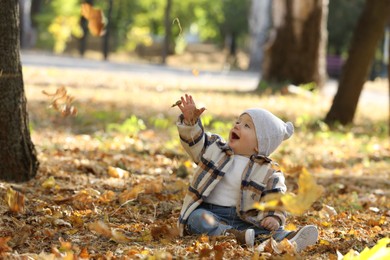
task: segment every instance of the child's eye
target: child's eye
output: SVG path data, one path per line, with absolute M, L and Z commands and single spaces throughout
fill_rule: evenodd
M 245 124 L 245 127 L 250 128 L 249 124 Z

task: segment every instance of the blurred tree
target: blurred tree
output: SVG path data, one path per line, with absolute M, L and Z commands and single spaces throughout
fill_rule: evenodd
M 327 114 L 325 120 L 329 125 L 338 122 L 344 125 L 352 123 L 355 113 L 360 95 L 370 70 L 371 65 L 374 55 L 379 43 L 383 36 L 385 27 L 389 20 L 390 14 L 390 0 L 366 0 L 364 8 L 354 32 L 349 53 L 340 78 L 338 89 L 329 112 Z
M 113 6 L 113 0 L 109 0 L 108 3 L 107 20 L 106 31 L 103 37 L 103 43 L 102 47 L 103 55 L 104 60 L 107 60 L 110 50 L 110 46 L 109 41 L 110 43 L 111 27 L 111 22 Z
M 272 0 L 252 0 L 251 3 L 249 19 L 248 18 L 249 30 L 250 43 L 249 50 L 249 56 L 250 60 L 248 69 L 252 71 L 260 71 L 263 60 L 264 53 L 263 48 L 268 38 L 268 33 L 271 26 L 271 21 L 272 19 L 271 14 Z
M 82 29 L 83 33 L 79 41 L 79 54 L 83 57 L 87 47 L 87 41 L 89 32 L 88 31 L 88 23 L 87 19 L 83 16 L 81 16 L 80 21 L 80 25 Z M 94 6 L 93 5 L 94 0 L 86 0 L 82 2 L 92 5 L 90 6 Z
M 291 83 L 297 85 L 306 83 L 315 82 L 320 88 L 324 83 L 326 75 L 325 66 L 325 49 L 327 36 L 326 27 L 327 11 L 328 9 L 326 0 L 312 0 L 308 1 L 292 0 L 275 0 L 273 3 L 273 26 L 265 52 L 262 78 L 258 88 L 261 89 L 271 83 L 276 87 L 280 84 Z
M 232 67 L 237 67 L 237 57 L 238 41 L 242 35 L 248 33 L 248 16 L 250 4 L 250 0 L 223 0 L 222 11 L 224 15 L 224 19 L 222 24 L 220 25 L 222 34 L 225 40 L 225 47 L 227 50 L 227 55 L 226 59 L 225 66 Z
M 36 39 L 36 32 L 34 27 L 33 26 L 31 18 L 32 4 L 32 0 L 19 0 L 20 6 L 20 40 L 21 48 L 29 48 L 33 46 L 34 46 Z
M 164 15 L 164 21 L 165 33 L 163 46 L 162 51 L 162 64 L 165 64 L 166 62 L 167 57 L 169 53 L 170 42 L 172 27 L 171 11 L 172 7 L 172 0 L 166 0 L 166 3 Z
M 361 13 L 363 9 L 364 4 L 364 0 L 339 0 L 335 1 L 329 1 L 329 12 L 327 25 L 328 33 L 328 53 L 332 54 L 341 55 L 348 51 L 348 46 L 351 40 L 353 31 L 356 25 L 357 20 Z
M 1 88 L 0 100 L 0 179 L 8 181 L 15 181 L 17 182 L 26 181 L 32 178 L 36 175 L 39 165 L 37 158 L 36 151 L 31 139 L 28 121 L 28 115 L 26 107 L 27 102 L 24 91 L 24 86 L 20 59 L 19 20 L 19 1 L 9 0 L 3 0 L 0 9 L 0 33 L 1 37 L 0 44 L 0 90 Z

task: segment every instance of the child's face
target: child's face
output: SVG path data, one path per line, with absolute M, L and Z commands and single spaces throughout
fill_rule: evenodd
M 256 133 L 254 124 L 251 118 L 248 114 L 242 114 L 237 120 L 233 127 L 230 131 L 229 136 L 229 145 L 232 149 L 235 154 L 241 155 L 245 155 L 250 156 L 258 152 L 257 141 Z

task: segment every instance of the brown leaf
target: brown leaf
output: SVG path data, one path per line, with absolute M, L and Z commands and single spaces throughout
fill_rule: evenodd
M 88 251 L 88 250 L 85 246 L 81 251 L 79 255 L 79 258 L 82 259 L 89 259 L 90 257 Z
M 105 237 L 110 238 L 112 237 L 112 232 L 110 227 L 102 221 L 98 221 L 90 223 L 89 222 L 88 228 L 92 231 L 96 232 L 96 233 Z
M 13 249 L 9 247 L 7 243 L 8 243 L 8 241 L 12 238 L 10 237 L 0 237 L 0 256 L 3 253 L 8 252 L 12 250 Z
M 50 106 L 54 108 L 56 111 L 60 111 L 63 116 L 65 117 L 70 115 L 74 116 L 77 115 L 77 110 L 72 104 L 75 98 L 74 97 L 67 94 L 67 89 L 63 86 L 62 86 L 57 89 L 55 93 L 52 94 L 47 92 L 48 91 L 43 90 L 42 93 L 52 98 Z
M 139 196 L 137 195 L 145 191 L 145 189 L 143 185 L 138 185 L 129 190 L 126 190 L 119 195 L 119 202 L 122 204 L 128 201 L 134 200 L 135 199 Z
M 25 198 L 23 194 L 17 191 L 16 191 L 9 187 L 5 196 L 5 199 L 9 207 L 10 211 L 17 213 L 21 213 L 24 212 L 25 200 Z
M 182 101 L 180 100 L 176 101 L 171 107 L 173 107 L 178 106 L 182 104 Z

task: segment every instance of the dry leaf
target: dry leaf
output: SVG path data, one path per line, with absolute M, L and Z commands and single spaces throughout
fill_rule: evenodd
M 91 5 L 87 3 L 83 3 L 81 6 L 81 13 L 84 18 L 88 20 L 88 28 L 90 32 L 93 36 L 103 36 L 105 33 L 106 19 L 102 10 L 97 8 L 95 8 Z
M 138 185 L 129 190 L 126 190 L 119 195 L 119 200 L 121 204 L 125 203 L 125 202 L 133 200 L 137 198 L 139 194 L 144 192 L 145 190 L 143 185 Z
M 5 199 L 8 205 L 11 212 L 20 213 L 24 212 L 25 200 L 25 198 L 23 194 L 17 191 L 16 191 L 9 187 L 5 196 Z
M 123 230 L 119 229 L 114 229 L 110 232 L 112 233 L 112 237 L 111 239 L 116 242 L 121 243 L 127 243 L 131 242 L 131 239 L 124 234 Z
M 111 238 L 112 236 L 112 232 L 110 227 L 102 221 L 97 221 L 95 222 L 89 223 L 88 228 L 92 231 L 96 232 L 98 234 L 103 236 L 107 238 Z
M 67 89 L 63 86 L 62 86 L 57 89 L 55 93 L 52 94 L 47 92 L 43 89 L 42 93 L 52 98 L 50 106 L 54 108 L 56 111 L 60 111 L 62 115 L 66 117 L 67 116 L 71 115 L 73 116 L 77 115 L 77 110 L 72 104 L 73 100 L 74 102 L 74 97 L 67 94 Z
M 299 177 L 298 183 L 299 187 L 297 196 L 291 193 L 286 195 L 282 196 L 281 200 L 285 209 L 290 213 L 296 215 L 300 215 L 304 213 L 308 210 L 315 201 L 322 195 L 324 190 L 322 186 L 316 184 L 314 177 L 304 168 Z
M 127 171 L 120 168 L 116 167 L 109 166 L 108 169 L 108 175 L 114 178 L 128 178 L 130 175 L 131 174 Z
M 12 238 L 10 237 L 0 237 L 0 256 L 3 253 L 12 251 L 12 248 L 9 247 L 7 243 L 8 243 L 8 241 Z
M 42 184 L 41 186 L 46 189 L 50 189 L 54 187 L 56 184 L 55 178 L 52 176 L 51 176 L 45 180 Z
M 182 101 L 180 100 L 176 101 L 171 107 L 173 107 L 178 106 L 182 104 Z
M 80 259 L 89 259 L 90 257 L 88 251 L 86 247 L 85 247 L 83 248 L 82 249 L 80 253 L 79 256 Z

